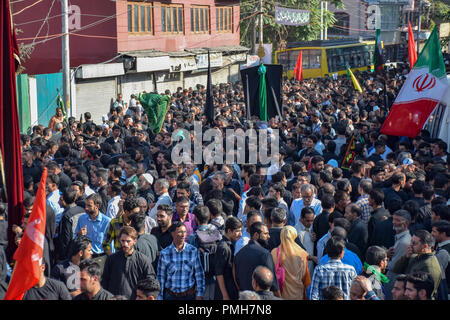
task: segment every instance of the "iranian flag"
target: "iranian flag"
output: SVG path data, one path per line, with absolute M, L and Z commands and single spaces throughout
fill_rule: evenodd
M 398 136 L 416 137 L 419 134 L 430 115 L 443 97 L 448 87 L 444 62 L 436 29 L 435 27 L 431 34 L 409 74 L 394 103 L 381 129 L 381 133 L 389 135 Z

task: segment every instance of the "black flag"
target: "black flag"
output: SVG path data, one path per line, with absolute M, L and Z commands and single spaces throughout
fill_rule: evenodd
M 282 90 L 282 78 L 283 68 L 281 65 L 269 64 L 265 64 L 266 70 L 267 70 L 266 77 L 267 105 L 267 118 L 269 119 L 276 116 L 281 112 L 282 100 L 281 94 Z M 258 97 L 259 79 L 258 71 L 259 65 L 241 70 L 240 72 L 245 96 L 250 114 L 249 116 L 255 116 L 260 117 L 259 110 L 259 95 Z
M 214 104 L 212 90 L 211 70 L 210 63 L 210 53 L 208 49 L 208 67 L 207 84 L 206 97 L 205 114 L 207 118 L 210 125 L 213 125 L 214 121 L 215 112 L 214 108 Z

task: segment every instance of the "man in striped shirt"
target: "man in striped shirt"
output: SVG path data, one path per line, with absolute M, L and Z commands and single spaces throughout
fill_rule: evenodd
M 157 272 L 157 277 L 161 287 L 161 291 L 159 295 L 159 300 L 201 300 L 205 289 L 205 280 L 204 271 L 201 265 L 199 253 L 197 248 L 185 242 L 187 234 L 186 226 L 180 221 L 176 221 L 171 224 L 170 231 L 173 238 L 173 243 L 162 251 L 159 260 Z

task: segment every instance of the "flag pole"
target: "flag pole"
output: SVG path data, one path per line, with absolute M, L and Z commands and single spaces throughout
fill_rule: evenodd
M 272 96 L 274 100 L 275 105 L 277 110 L 277 112 L 280 118 L 280 120 L 283 120 L 282 114 L 281 114 L 277 99 L 276 98 L 276 97 L 273 87 L 269 85 L 271 90 Z
M 250 104 L 249 89 L 249 85 L 248 74 L 246 74 L 246 92 L 247 100 L 246 98 L 247 102 L 246 100 L 247 108 L 247 120 L 250 120 Z
M 5 198 L 6 203 L 7 201 L 7 188 L 5 174 L 4 165 L 4 161 L 2 152 L 0 149 L 0 163 L 1 175 L 3 187 L 3 191 Z

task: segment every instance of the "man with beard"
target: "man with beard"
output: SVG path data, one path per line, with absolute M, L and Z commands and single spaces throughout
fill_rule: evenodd
M 171 244 L 173 240 L 169 229 L 172 223 L 173 208 L 166 204 L 162 204 L 157 207 L 157 213 L 156 218 L 158 226 L 151 229 L 151 234 L 157 238 L 160 245 L 162 249 L 166 248 Z
M 434 239 L 428 231 L 424 230 L 417 230 L 414 234 L 404 256 L 398 259 L 392 270 L 397 273 L 401 273 L 410 274 L 414 272 L 423 271 L 429 273 L 432 277 L 434 288 L 431 296 L 433 300 L 437 297 L 437 292 L 442 276 L 442 270 L 438 260 L 433 250 L 434 244 Z
M 136 286 L 139 281 L 148 278 L 155 278 L 156 276 L 150 259 L 142 253 L 135 250 L 134 247 L 137 241 L 138 235 L 135 229 L 130 226 L 124 226 L 120 231 L 119 238 L 121 249 L 115 253 L 107 257 L 101 281 L 103 288 L 115 295 L 123 295 L 129 299 L 134 300 L 136 296 Z
M 387 254 L 389 258 L 387 278 L 391 281 L 385 285 L 386 292 L 386 299 L 391 299 L 390 293 L 392 289 L 392 285 L 393 281 L 397 275 L 393 270 L 396 263 L 406 252 L 409 245 L 411 241 L 411 235 L 408 229 L 409 225 L 411 222 L 411 217 L 408 211 L 404 210 L 399 210 L 394 212 L 392 220 L 393 227 L 396 233 L 395 238 L 395 243 L 393 247 L 389 248 Z
M 221 240 L 217 245 L 215 265 L 214 269 L 216 277 L 215 296 L 215 300 L 236 300 L 238 297 L 238 291 L 233 280 L 232 268 L 234 260 L 234 245 L 242 235 L 242 222 L 237 218 L 232 216 L 227 219 L 225 223 L 225 233 Z
M 434 287 L 434 283 L 431 274 L 424 272 L 416 272 L 410 275 L 407 275 L 406 279 L 405 296 L 407 300 L 431 300 Z
M 75 232 L 78 236 L 82 235 L 86 236 L 90 239 L 92 244 L 93 258 L 104 255 L 103 247 L 102 242 L 107 231 L 111 219 L 99 211 L 99 209 L 102 203 L 101 197 L 97 194 L 92 194 L 86 198 L 85 209 L 86 213 L 81 215 L 78 220 L 77 226 Z
M 119 235 L 121 230 L 123 226 L 131 226 L 131 216 L 140 212 L 140 208 L 137 199 L 133 197 L 125 199 L 123 206 L 123 213 L 119 216 L 112 219 L 110 223 L 106 234 L 103 240 L 103 248 L 105 252 L 108 256 L 114 252 L 112 248 L 114 246 L 115 251 L 120 250 L 121 242 L 120 244 Z
M 251 239 L 247 245 L 239 251 L 235 258 L 233 266 L 233 275 L 238 291 L 253 290 L 252 281 L 252 275 L 257 266 L 266 266 L 275 276 L 275 265 L 270 252 L 265 248 L 268 248 L 269 231 L 266 225 L 261 222 L 255 222 L 250 227 L 250 233 Z M 274 279 L 271 289 L 277 297 L 281 297 L 278 281 Z

